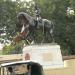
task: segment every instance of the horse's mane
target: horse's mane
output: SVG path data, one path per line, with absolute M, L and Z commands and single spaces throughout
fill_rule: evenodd
M 24 12 L 20 12 L 17 16 L 17 18 L 20 18 L 22 14 L 29 22 L 29 24 L 35 25 L 34 24 L 33 20 L 34 18 L 33 17 Z

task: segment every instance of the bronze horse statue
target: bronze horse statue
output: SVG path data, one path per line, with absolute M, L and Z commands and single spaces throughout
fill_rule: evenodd
M 38 32 L 36 31 L 42 30 L 43 36 L 42 40 L 38 43 L 49 43 L 54 42 L 53 33 L 54 26 L 52 21 L 45 19 L 43 19 L 39 18 L 41 19 L 33 17 L 32 17 L 26 13 L 24 12 L 20 12 L 17 17 L 22 28 L 21 29 L 20 35 L 18 36 L 13 40 L 18 41 L 19 41 L 24 38 L 30 43 L 33 41 L 35 42 L 33 43 L 37 43 L 36 37 L 37 37 L 36 33 Z M 39 39 L 40 39 L 40 38 L 39 37 Z

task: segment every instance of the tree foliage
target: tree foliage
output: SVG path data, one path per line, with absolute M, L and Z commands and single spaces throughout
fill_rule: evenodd
M 12 45 L 5 45 L 3 48 L 2 54 L 6 55 L 9 54 L 18 54 L 22 53 L 23 43 L 24 42 L 20 42 L 15 45 L 10 44 Z
M 39 0 L 35 1 L 37 0 L 33 0 L 38 3 L 38 7 L 39 6 L 41 10 L 41 14 L 43 18 L 47 18 L 48 19 L 53 20 L 54 24 L 55 24 L 54 27 L 54 36 L 55 42 L 59 44 L 61 46 L 62 52 L 65 56 L 66 55 L 75 54 L 75 28 L 74 30 L 75 26 L 75 1 L 73 0 Z M 68 10 L 69 7 L 69 12 Z
M 2 32 L 3 33 L 7 33 L 6 34 L 5 36 L 1 36 L 0 39 L 2 38 L 6 39 L 10 39 L 11 41 L 11 37 L 17 34 L 18 31 L 19 33 L 21 28 L 19 24 L 18 25 L 17 16 L 18 12 L 22 11 L 26 12 L 31 15 L 33 16 L 34 12 L 34 8 L 36 2 L 37 3 L 39 8 L 40 8 L 41 12 L 42 19 L 43 18 L 45 18 L 53 21 L 54 25 L 54 36 L 55 42 L 59 44 L 61 46 L 62 52 L 65 55 L 75 54 L 75 0 L 34 0 L 29 2 L 29 3 L 25 1 L 23 2 L 21 2 L 18 0 L 15 2 L 10 1 L 12 0 L 5 0 L 7 1 L 1 0 L 0 1 L 0 17 L 1 15 L 0 20 L 0 36 Z
M 17 1 L 13 2 L 10 0 L 3 0 L 1 1 L 0 2 L 0 33 L 1 37 L 0 38 L 7 39 L 5 40 L 9 39 L 7 40 L 12 40 L 12 37 L 16 35 L 17 32 L 20 32 L 21 28 L 19 24 L 18 23 L 17 18 L 17 14 L 20 12 L 24 12 L 22 11 L 29 13 L 33 12 L 31 11 L 33 10 L 29 7 L 33 7 L 30 5 L 33 4 L 32 2 L 30 3 Z M 2 34 L 6 33 L 5 34 L 5 35 Z

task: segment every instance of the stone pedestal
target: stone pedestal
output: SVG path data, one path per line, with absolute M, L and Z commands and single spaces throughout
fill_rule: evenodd
M 23 48 L 23 60 L 30 60 L 36 62 L 37 62 L 42 65 L 44 69 L 51 68 L 57 68 L 64 67 L 64 63 L 63 62 L 61 53 L 60 46 L 55 44 L 45 44 L 41 45 L 33 45 L 27 46 Z

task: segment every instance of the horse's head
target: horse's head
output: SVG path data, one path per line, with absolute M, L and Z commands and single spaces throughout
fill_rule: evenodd
M 29 22 L 29 17 L 28 19 L 29 15 L 27 13 L 21 12 L 17 15 L 18 20 L 21 25 L 25 25 L 26 26 Z
M 25 38 L 26 38 L 27 34 L 28 36 L 29 30 L 29 26 L 30 18 L 31 18 L 27 13 L 21 12 L 17 15 L 17 17 L 19 22 L 21 26 L 21 32 L 19 34 L 18 36 L 17 34 L 16 38 L 15 36 L 13 40 L 15 42 L 18 42 Z
M 20 12 L 17 16 L 19 22 L 21 26 L 21 34 L 23 32 L 27 32 L 28 29 L 30 24 L 31 16 L 24 12 Z

